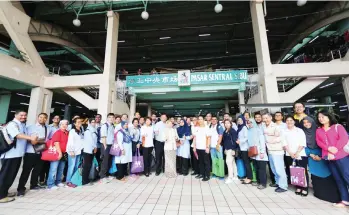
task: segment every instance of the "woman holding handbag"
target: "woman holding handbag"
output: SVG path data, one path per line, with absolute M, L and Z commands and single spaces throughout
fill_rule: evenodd
M 97 151 L 97 135 L 96 122 L 94 118 L 90 118 L 88 123 L 88 127 L 86 129 L 84 133 L 83 154 L 82 153 L 83 158 L 83 162 L 82 167 L 83 165 L 82 176 L 82 185 L 92 185 L 90 182 L 89 176 L 91 169 L 93 161 L 94 155 Z
M 68 144 L 67 142 L 68 163 L 68 167 L 66 180 L 67 184 L 65 184 L 69 187 L 74 188 L 77 186 L 70 182 L 73 175 L 78 168 L 78 166 L 80 162 L 82 149 L 83 149 L 84 134 L 82 126 L 82 120 L 78 117 L 74 118 L 72 128 L 69 133 Z
M 344 127 L 338 124 L 333 115 L 325 111 L 319 111 L 317 117 L 319 127 L 316 132 L 316 140 L 318 145 L 322 150 L 322 155 L 324 159 L 328 160 L 330 171 L 331 171 L 336 182 L 341 196 L 341 202 L 333 204 L 336 207 L 344 207 L 349 206 L 349 195 L 348 191 L 349 181 L 349 158 L 348 153 L 345 152 L 343 148 L 348 142 L 348 135 Z
M 164 153 L 165 151 L 165 176 L 169 178 L 172 178 L 177 176 L 176 169 L 176 158 L 177 142 L 179 139 L 177 132 L 177 131 L 173 126 L 172 122 L 169 119 L 166 123 L 165 136 Z
M 303 130 L 295 126 L 295 119 L 291 116 L 286 117 L 286 121 L 287 129 L 283 130 L 284 138 L 283 145 L 285 149 L 286 153 L 285 159 L 286 167 L 286 173 L 288 177 L 289 185 L 291 180 L 290 167 L 295 162 L 297 166 L 303 167 L 305 170 L 305 174 L 307 186 L 305 187 L 296 186 L 296 192 L 295 190 L 296 195 L 306 196 L 308 195 L 309 177 L 307 169 L 308 163 L 308 159 L 305 152 L 306 142 L 306 138 L 305 134 Z
M 232 128 L 232 122 L 229 120 L 225 120 L 224 123 L 225 130 L 223 134 L 222 140 L 225 156 L 226 154 L 226 162 L 228 169 L 228 177 L 224 183 L 229 184 L 233 182 L 233 180 L 238 180 L 237 171 L 237 167 L 235 161 L 239 147 L 237 143 L 236 143 L 238 136 L 236 130 Z
M 68 140 L 68 136 L 69 132 L 67 131 L 68 125 L 68 121 L 66 120 L 62 120 L 59 124 L 59 130 L 56 131 L 53 135 L 51 139 L 52 143 L 53 143 L 55 148 L 59 154 L 58 160 L 50 162 L 50 166 L 47 184 L 49 190 L 56 190 L 60 187 L 64 187 L 64 184 L 62 182 L 63 172 L 65 167 L 67 154 L 66 153 L 66 149 Z
M 115 162 L 117 166 L 117 170 L 118 169 L 116 178 L 121 181 L 126 181 L 127 171 L 127 167 L 128 163 L 132 162 L 132 139 L 128 129 L 128 124 L 126 121 L 122 121 L 120 130 L 116 131 L 116 138 L 114 138 L 114 145 L 116 141 L 122 152 L 121 156 L 115 156 Z
M 246 172 L 246 177 L 243 181 L 242 183 L 245 184 L 252 184 L 252 178 L 253 178 L 251 165 L 249 156 L 248 155 L 249 144 L 248 143 L 248 130 L 246 125 L 246 121 L 243 115 L 240 115 L 237 120 L 238 127 L 237 134 L 238 132 L 238 137 L 237 144 L 239 144 L 239 147 L 241 152 L 241 156 L 243 161 Z

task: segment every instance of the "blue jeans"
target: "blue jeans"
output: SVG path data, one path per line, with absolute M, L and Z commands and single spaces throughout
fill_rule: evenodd
M 285 170 L 284 159 L 284 155 L 277 155 L 269 154 L 269 160 L 271 169 L 275 176 L 275 180 L 277 185 L 281 188 L 286 190 L 288 186 L 287 177 Z
M 210 149 L 211 159 L 215 158 L 222 159 L 223 159 L 223 149 L 224 148 L 220 147 L 220 151 L 218 152 L 215 147 L 213 148 L 211 147 Z
M 71 181 L 71 179 L 73 175 L 78 168 L 79 163 L 81 155 L 76 155 L 73 157 L 71 157 L 68 153 L 68 167 L 66 181 L 68 183 L 72 182 Z
M 349 156 L 347 156 L 343 158 L 338 160 L 329 161 L 329 167 L 337 184 L 338 189 L 340 193 L 341 199 L 343 201 L 349 201 L 348 187 L 349 183 L 349 165 L 348 167 L 349 161 Z
M 64 169 L 65 167 L 65 161 L 52 161 L 54 162 L 50 162 L 50 166 L 48 178 L 47 183 L 48 188 L 50 188 L 61 183 Z

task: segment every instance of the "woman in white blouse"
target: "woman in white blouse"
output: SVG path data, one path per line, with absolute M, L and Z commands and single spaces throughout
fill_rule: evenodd
M 147 178 L 151 173 L 150 174 L 151 165 L 152 153 L 154 145 L 153 140 L 154 136 L 154 132 L 151 119 L 150 118 L 146 118 L 145 125 L 141 127 L 142 146 L 143 151 L 144 167 L 144 173 Z
M 128 130 L 128 124 L 126 121 L 122 121 L 120 129 L 116 132 L 116 139 L 113 141 L 117 141 L 117 143 L 122 151 L 122 155 L 120 156 L 115 156 L 115 162 L 117 166 L 118 171 L 117 172 L 117 177 L 115 177 L 119 180 L 124 181 L 126 180 L 127 172 L 127 167 L 128 163 L 132 162 L 132 139 L 130 134 Z
M 72 176 L 78 168 L 78 166 L 80 162 L 81 153 L 83 148 L 84 134 L 83 130 L 82 129 L 82 120 L 78 117 L 73 120 L 73 122 L 72 129 L 70 130 L 67 144 L 68 162 L 68 167 L 66 181 L 68 187 L 74 188 L 77 186 L 73 184 L 72 185 L 71 180 Z
M 165 136 L 164 153 L 165 151 L 165 173 L 166 177 L 170 178 L 175 177 L 177 176 L 176 169 L 176 153 L 177 147 L 176 142 L 177 142 L 179 138 L 178 137 L 177 131 L 173 126 L 172 122 L 169 119 L 166 123 Z
M 96 153 L 97 149 L 97 137 L 96 122 L 94 118 L 90 118 L 89 121 L 88 127 L 84 133 L 83 154 L 82 153 L 83 158 L 83 162 L 82 181 L 82 185 L 87 185 L 87 184 L 91 185 L 90 183 L 89 176 L 91 169 L 93 161 L 94 155 Z
M 306 138 L 305 134 L 303 130 L 295 126 L 295 120 L 291 115 L 286 118 L 287 129 L 283 130 L 283 139 L 284 137 L 283 145 L 286 152 L 285 160 L 286 166 L 286 172 L 288 176 L 288 180 L 289 184 L 291 179 L 290 170 L 290 166 L 292 166 L 294 161 L 297 166 L 305 168 L 305 173 L 307 184 L 309 186 L 309 180 L 307 168 L 308 163 L 308 159 L 305 152 L 306 142 Z M 296 195 L 308 196 L 308 186 L 304 188 L 296 186 Z

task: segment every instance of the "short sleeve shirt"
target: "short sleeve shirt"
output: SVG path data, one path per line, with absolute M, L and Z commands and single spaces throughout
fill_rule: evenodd
M 38 124 L 28 126 L 27 128 L 27 132 L 29 136 L 36 135 L 38 136 L 38 139 L 45 139 L 45 142 L 48 138 L 49 134 L 49 128 L 47 128 L 45 124 L 44 126 L 37 123 Z M 26 153 L 35 153 L 34 149 L 30 141 L 28 141 L 26 149 Z M 46 127 L 47 131 L 46 135 L 45 133 L 45 127 Z
M 210 129 L 209 127 L 209 132 L 208 136 L 211 136 L 211 147 L 213 148 L 217 146 L 217 141 L 218 143 L 219 136 L 222 136 L 224 131 L 223 127 L 219 124 L 215 125 L 216 126 L 211 125 Z M 218 129 L 217 127 L 218 125 Z
M 194 128 L 196 145 L 196 148 L 201 150 L 205 150 L 206 148 L 207 135 L 208 136 L 210 136 L 210 131 L 208 127 L 207 126 L 203 127 L 198 126 Z
M 101 130 L 101 138 L 106 137 L 106 144 L 108 145 L 112 145 L 114 141 L 114 125 L 112 124 L 106 123 L 102 125 Z
M 49 131 L 48 139 L 51 139 L 56 131 L 60 129 L 59 128 L 58 126 L 56 127 L 52 124 L 48 126 L 49 130 Z
M 145 136 L 145 146 L 143 147 L 148 147 L 146 148 L 152 147 L 154 146 L 153 141 L 154 135 L 154 131 L 152 126 L 143 126 L 141 129 L 141 135 L 142 137 Z
M 17 139 L 16 146 L 17 147 L 14 147 L 7 152 L 1 155 L 1 159 L 5 159 L 23 157 L 24 155 L 26 150 L 27 140 L 23 139 Z M 12 141 L 15 137 L 20 134 L 27 134 L 27 131 L 25 123 L 22 123 L 16 119 L 14 119 L 14 120 L 8 123 L 6 127 L 8 133 Z
M 56 131 L 53 135 L 51 139 L 53 143 L 58 142 L 59 142 L 59 143 L 61 150 L 63 153 L 67 151 L 66 150 L 68 139 L 68 133 L 70 132 L 66 131 L 63 131 L 59 129 L 59 130 Z

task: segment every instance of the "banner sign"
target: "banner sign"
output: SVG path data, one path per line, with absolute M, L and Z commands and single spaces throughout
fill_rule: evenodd
M 188 70 L 178 71 L 178 74 L 158 74 L 150 75 L 128 76 L 126 78 L 126 87 L 136 87 L 159 86 L 184 86 L 205 84 L 224 83 L 234 83 L 247 82 L 248 78 L 246 70 L 219 71 L 215 72 L 208 72 L 192 73 Z M 179 81 L 178 77 L 183 78 Z M 184 73 L 186 77 L 183 76 Z

